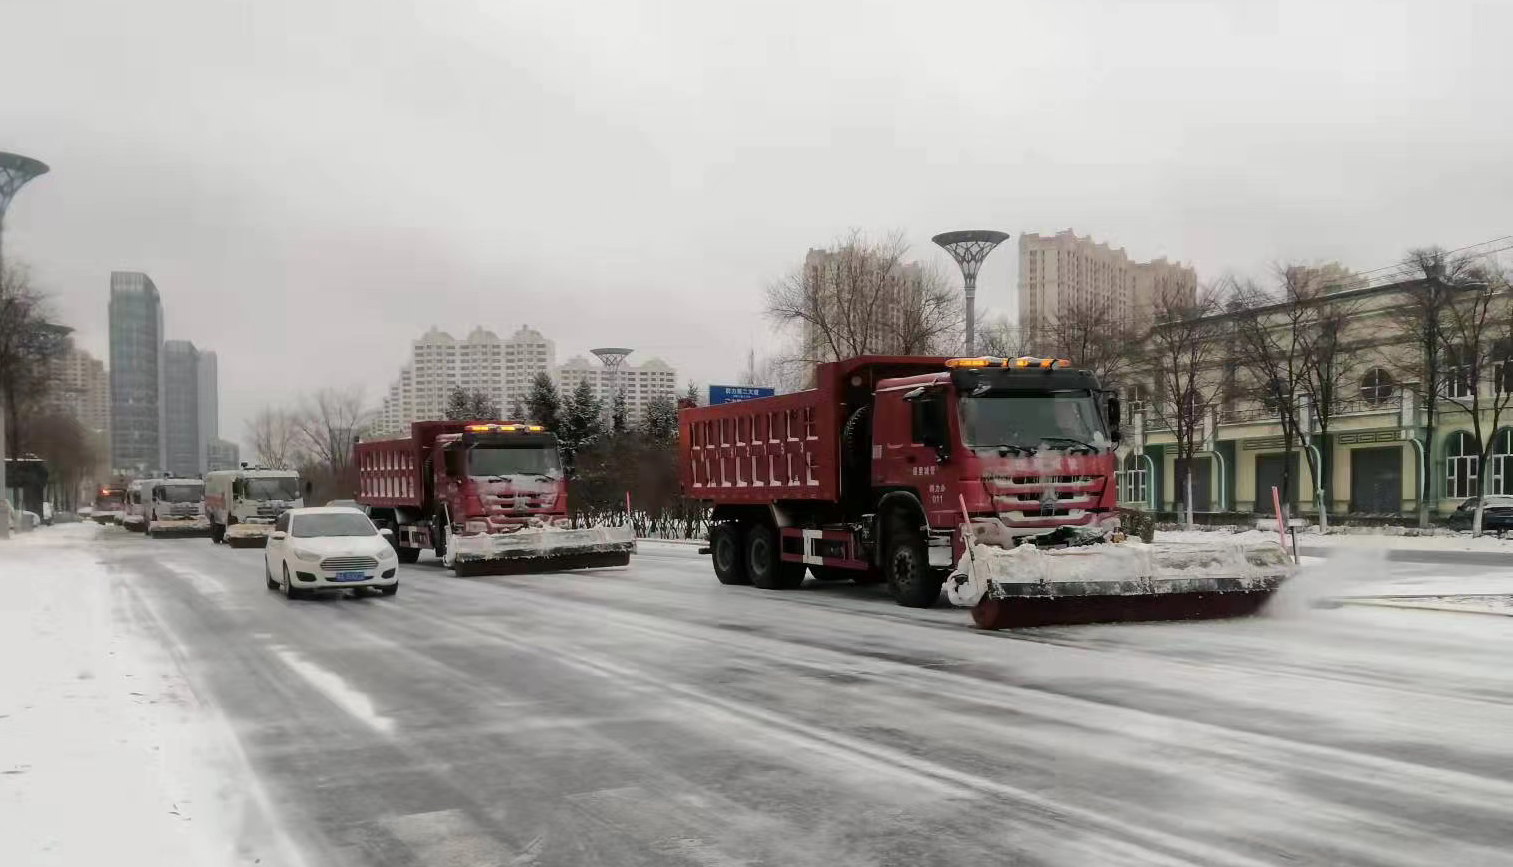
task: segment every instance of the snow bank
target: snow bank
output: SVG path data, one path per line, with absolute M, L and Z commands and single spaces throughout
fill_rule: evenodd
M 1443 532 L 1432 535 L 1405 535 L 1410 530 L 1417 532 L 1415 528 L 1386 527 L 1382 528 L 1353 528 L 1345 532 L 1319 533 L 1313 528 L 1298 531 L 1296 536 L 1299 547 L 1338 547 L 1379 548 L 1399 550 L 1487 551 L 1513 553 L 1513 538 L 1502 540 L 1492 536 L 1474 538 L 1468 535 Z M 1158 530 L 1154 540 L 1159 543 L 1169 542 L 1178 543 L 1229 541 L 1241 543 L 1277 542 L 1277 531 L 1248 529 L 1237 531 L 1231 528 L 1217 528 L 1208 530 Z
M 227 731 L 213 709 L 203 706 L 168 655 L 141 633 L 129 595 L 98 557 L 97 538 L 111 530 L 91 523 L 45 528 L 20 539 L 0 542 L 0 863 L 37 867 L 120 864 L 213 866 L 248 863 L 260 856 L 264 864 L 289 863 L 287 857 L 271 857 L 285 845 L 273 843 L 249 857 L 242 832 L 248 787 L 227 771 Z

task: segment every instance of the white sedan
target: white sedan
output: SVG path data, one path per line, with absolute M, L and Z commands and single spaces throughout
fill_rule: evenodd
M 399 587 L 397 555 L 389 540 L 390 530 L 379 531 L 362 512 L 349 508 L 321 507 L 288 510 L 277 518 L 265 551 L 265 579 L 269 589 L 280 589 L 290 599 L 306 596 L 311 592 L 375 587 L 385 596 L 395 596 Z

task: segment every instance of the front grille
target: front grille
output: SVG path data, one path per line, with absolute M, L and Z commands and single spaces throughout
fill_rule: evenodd
M 334 557 L 323 560 L 321 564 L 322 569 L 328 571 L 362 571 L 374 569 L 378 564 L 376 558 L 360 556 L 356 557 Z

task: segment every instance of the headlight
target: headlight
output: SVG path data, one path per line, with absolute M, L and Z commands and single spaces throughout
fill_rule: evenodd
M 315 562 L 321 558 L 321 554 L 317 552 L 294 548 L 292 552 L 298 560 Z

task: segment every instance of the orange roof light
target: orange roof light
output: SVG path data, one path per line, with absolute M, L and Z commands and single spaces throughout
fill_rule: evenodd
M 1027 356 L 1022 356 L 1014 359 L 1014 367 L 1023 368 L 1030 366 L 1030 365 L 1037 360 Z
M 1004 366 L 1004 359 L 986 356 L 954 358 L 946 360 L 945 366 L 949 368 L 979 368 L 991 366 Z
M 530 425 L 527 429 L 531 432 L 544 432 L 544 426 L 540 425 Z

